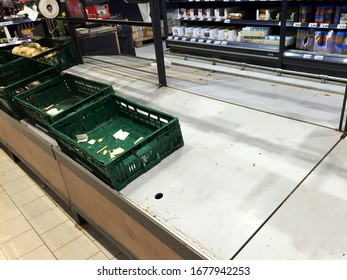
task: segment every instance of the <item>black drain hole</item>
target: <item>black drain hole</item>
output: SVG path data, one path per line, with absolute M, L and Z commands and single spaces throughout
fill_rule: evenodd
M 155 195 L 155 199 L 160 199 L 164 196 L 163 195 L 162 193 L 158 193 Z

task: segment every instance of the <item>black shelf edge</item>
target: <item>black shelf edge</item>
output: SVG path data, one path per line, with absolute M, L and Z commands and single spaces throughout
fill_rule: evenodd
M 332 29 L 347 30 L 347 24 L 342 24 L 324 23 L 310 23 L 292 22 L 287 22 L 287 27 L 300 28 L 308 28 L 327 29 Z
M 218 23 L 234 25 L 246 25 L 267 26 L 280 26 L 280 22 L 278 21 L 274 21 L 254 20 L 248 20 L 240 19 L 238 20 L 232 19 L 212 18 L 194 17 L 179 17 L 176 19 L 186 22 L 202 23 L 200 22 L 207 23 Z
M 7 43 L 2 43 L 0 44 L 0 48 L 2 47 L 6 47 L 19 45 L 23 43 L 24 42 L 31 42 L 31 39 L 26 39 L 28 40 L 22 40 L 14 41 Z
M 36 22 L 40 21 L 40 19 L 38 19 L 34 21 L 31 20 L 27 18 L 23 19 L 14 19 L 10 21 L 6 21 L 0 22 L 0 27 L 2 27 L 14 25 L 27 23 Z
M 203 2 L 237 2 L 235 3 L 240 2 L 280 2 L 283 0 L 183 0 L 183 1 L 178 0 L 175 0 L 171 1 L 166 1 L 169 2 L 175 3 L 180 2 L 185 3 L 189 3 L 198 2 L 196 3 Z
M 208 39 L 196 38 L 192 38 L 176 36 L 169 36 L 167 39 L 168 42 L 178 42 L 203 46 L 211 46 L 226 47 L 250 50 L 268 52 L 277 53 L 279 52 L 279 48 L 278 46 L 270 45 L 266 45 L 247 43 L 229 41 L 219 40 Z
M 283 55 L 286 58 L 296 59 L 306 61 L 324 62 L 322 63 L 326 62 L 330 63 L 346 65 L 347 67 L 347 55 L 339 55 L 320 53 L 305 51 L 295 50 L 291 50 L 289 51 L 285 51 Z

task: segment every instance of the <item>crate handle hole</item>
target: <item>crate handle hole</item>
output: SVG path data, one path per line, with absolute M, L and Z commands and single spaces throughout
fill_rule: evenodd
M 160 199 L 163 197 L 163 193 L 158 193 L 155 195 L 155 199 L 159 200 Z

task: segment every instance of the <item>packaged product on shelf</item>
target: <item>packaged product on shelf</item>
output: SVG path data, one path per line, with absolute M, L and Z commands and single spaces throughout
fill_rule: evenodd
M 227 40 L 230 41 L 237 41 L 238 33 L 237 35 L 237 30 L 230 30 L 229 29 L 228 34 Z
M 340 18 L 341 14 L 342 6 L 336 6 L 335 10 L 334 23 L 336 24 L 340 23 Z
M 186 27 L 185 30 L 185 36 L 191 38 L 189 37 L 193 37 L 193 27 Z
M 340 22 L 340 24 L 347 24 L 347 13 L 341 13 Z
M 173 26 L 172 28 L 172 32 L 173 36 L 178 36 L 178 34 L 179 26 Z
M 306 23 L 310 22 L 312 10 L 312 5 L 301 5 L 299 9 L 299 22 Z
M 218 30 L 218 32 L 217 39 L 220 40 L 224 40 L 224 35 L 225 31 L 224 33 L 225 30 L 223 29 L 222 29 Z
M 335 7 L 331 5 L 330 5 L 328 6 L 327 7 L 325 13 L 325 23 L 333 23 L 334 21 L 334 16 L 333 18 L 335 11 Z
M 187 16 L 193 18 L 195 16 L 194 13 L 194 9 L 190 9 L 188 13 L 187 11 Z M 189 14 L 189 15 L 188 16 L 188 14 Z
M 216 39 L 218 36 L 218 29 L 210 29 L 209 34 L 209 39 Z
M 202 28 L 200 33 L 200 37 L 203 38 L 207 38 L 205 39 L 209 38 L 210 32 L 209 28 Z
M 178 36 L 184 36 L 185 31 L 185 27 L 181 26 L 179 27 L 178 28 Z
M 327 32 L 325 31 L 316 31 L 315 33 L 314 46 L 313 51 L 315 52 L 328 53 L 332 53 L 334 49 L 335 43 L 335 32 L 332 30 L 331 30 Z
M 200 8 L 199 7 L 197 16 L 201 18 L 202 16 L 203 18 L 203 10 L 204 9 Z
M 251 27 L 247 26 L 242 28 L 242 34 L 243 36 L 258 37 L 263 37 L 271 34 L 271 28 L 269 27 Z
M 314 40 L 315 30 L 311 29 L 298 29 L 297 34 L 297 49 L 312 51 L 313 51 L 314 44 Z
M 218 8 L 219 9 L 214 9 L 214 17 L 217 18 L 221 18 L 220 13 L 220 9 Z
M 346 32 L 340 31 L 336 33 L 335 42 L 335 47 L 333 51 L 333 53 L 338 54 L 343 54 L 344 49 L 346 49 L 347 48 L 346 43 L 347 45 L 347 39 L 346 34 L 347 36 Z
M 276 16 L 279 10 L 277 9 L 259 9 L 257 10 L 256 11 L 256 20 L 267 20 L 267 21 L 271 20 L 275 20 L 276 18 Z
M 195 38 L 199 38 L 200 37 L 201 29 L 200 27 L 197 27 L 193 28 L 193 37 Z
M 229 13 L 228 16 L 229 19 L 242 19 L 244 17 L 244 13 L 242 12 L 236 12 L 238 13 L 232 12 L 234 13 Z

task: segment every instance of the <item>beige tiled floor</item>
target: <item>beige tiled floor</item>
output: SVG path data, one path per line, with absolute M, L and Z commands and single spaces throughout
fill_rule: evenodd
M 0 260 L 20 259 L 27 260 L 53 260 L 51 259 L 70 260 L 76 259 L 83 260 L 97 260 L 128 259 L 123 253 L 95 229 L 91 225 L 87 224 L 82 227 L 76 224 L 69 214 L 69 210 L 59 200 L 49 188 L 45 187 L 39 179 L 31 173 L 29 169 L 21 163 L 16 163 L 0 148 Z

